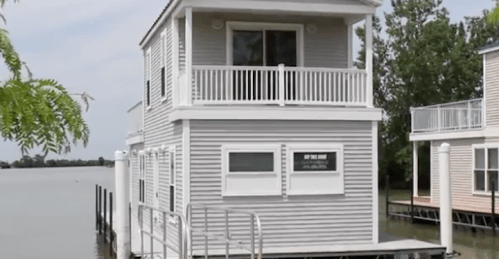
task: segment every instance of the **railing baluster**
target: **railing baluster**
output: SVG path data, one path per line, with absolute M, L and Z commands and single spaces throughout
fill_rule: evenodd
M 167 225 L 166 212 L 163 212 L 163 246 L 163 258 L 167 259 L 167 247 L 166 243 L 167 239 L 167 230 L 168 226 Z M 180 243 L 180 238 L 179 241 Z M 180 226 L 179 227 L 180 229 Z
M 204 208 L 204 210 L 205 218 L 204 216 L 205 222 L 205 233 L 208 233 L 208 217 L 207 208 Z M 209 236 L 205 235 L 205 259 L 208 259 L 208 237 Z
M 227 241 L 226 244 L 226 259 L 229 259 L 229 243 L 230 239 L 229 226 L 228 211 L 225 211 L 225 228 L 225 237 Z
M 151 241 L 150 247 L 151 249 L 150 254 L 151 258 L 154 258 L 154 243 L 153 234 L 154 229 L 153 216 L 153 211 L 151 207 L 150 212 L 150 243 Z

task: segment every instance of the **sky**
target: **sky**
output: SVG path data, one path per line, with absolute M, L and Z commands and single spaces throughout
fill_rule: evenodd
M 48 159 L 96 159 L 101 156 L 107 159 L 113 159 L 115 151 L 126 149 L 125 140 L 127 133 L 127 110 L 142 99 L 143 76 L 142 53 L 137 45 L 169 0 L 151 0 L 143 1 L 121 0 L 22 0 L 14 5 L 11 0 L 1 11 L 7 20 L 7 24 L 0 25 L 8 30 L 12 41 L 22 60 L 27 63 L 35 78 L 54 78 L 72 93 L 86 92 L 95 99 L 90 104 L 89 111 L 82 114 L 90 127 L 90 141 L 86 148 L 73 146 L 71 153 L 64 155 L 49 154 Z M 460 21 L 465 16 L 481 15 L 483 9 L 491 9 L 494 5 L 494 0 L 444 0 L 443 5 L 449 10 L 452 22 Z M 0 140 L 0 161 L 13 162 L 21 157 L 21 152 L 16 143 Z M 383 6 L 378 9 L 378 14 L 391 11 L 390 0 L 385 0 Z M 0 80 L 5 80 L 10 76 L 2 63 L 0 69 Z M 355 39 L 354 54 L 358 51 L 361 42 Z M 30 155 L 41 153 L 39 149 L 30 150 Z

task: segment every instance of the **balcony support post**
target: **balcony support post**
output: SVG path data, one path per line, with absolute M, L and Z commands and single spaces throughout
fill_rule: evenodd
M 285 65 L 283 64 L 279 64 L 278 68 L 279 82 L 279 104 L 280 106 L 284 106 L 285 104 L 285 73 L 284 69 Z
M 347 31 L 348 49 L 348 67 L 349 69 L 353 68 L 353 25 L 350 23 L 348 23 L 347 26 Z
M 372 22 L 373 18 L 373 15 L 369 13 L 366 17 L 365 31 L 366 31 L 365 38 L 366 36 L 366 60 L 367 82 L 367 107 L 373 107 L 373 28 Z
M 414 197 L 418 197 L 418 151 L 419 143 L 418 141 L 414 141 L 413 144 L 413 193 Z
M 193 26 L 192 19 L 192 7 L 185 8 L 185 24 L 186 58 L 186 82 L 185 86 L 186 88 L 184 92 L 186 93 L 185 100 L 186 105 L 188 106 L 192 105 L 192 90 L 193 56 L 193 37 L 192 30 Z
M 471 120 L 471 116 L 472 110 L 471 101 L 468 101 L 467 117 L 467 123 L 468 129 L 471 129 L 472 125 Z

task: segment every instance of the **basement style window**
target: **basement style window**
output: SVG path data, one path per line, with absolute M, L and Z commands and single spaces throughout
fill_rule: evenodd
M 139 202 L 144 203 L 145 203 L 145 180 L 146 160 L 146 156 L 144 155 L 140 155 L 139 158 Z
M 339 144 L 290 144 L 287 149 L 287 195 L 310 195 L 333 194 L 344 194 L 343 150 L 343 145 Z
M 253 196 L 282 195 L 281 180 L 281 145 L 267 145 L 265 144 L 259 145 L 240 144 L 242 145 L 222 145 L 222 196 Z
M 492 192 L 492 183 L 494 183 L 495 187 L 494 191 L 498 191 L 498 182 L 499 160 L 499 155 L 498 148 L 496 147 L 475 146 L 474 153 L 474 160 L 473 183 L 474 191 L 478 193 L 481 192 Z
M 175 212 L 175 174 L 176 170 L 175 161 L 175 153 L 174 149 L 170 149 L 169 156 L 169 166 L 170 164 L 169 172 L 169 209 L 171 212 Z

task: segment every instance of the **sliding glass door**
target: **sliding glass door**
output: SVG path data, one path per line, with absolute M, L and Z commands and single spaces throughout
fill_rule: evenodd
M 234 100 L 277 100 L 279 95 L 279 89 L 278 84 L 279 76 L 276 68 L 280 64 L 290 67 L 297 67 L 297 31 L 273 30 L 234 30 L 232 34 L 233 40 L 233 66 L 248 66 L 269 67 L 269 69 L 262 68 L 254 69 L 249 68 L 236 71 L 233 74 L 233 96 Z M 295 76 L 291 75 L 286 75 L 288 79 L 286 86 L 287 98 L 293 98 L 294 94 Z

